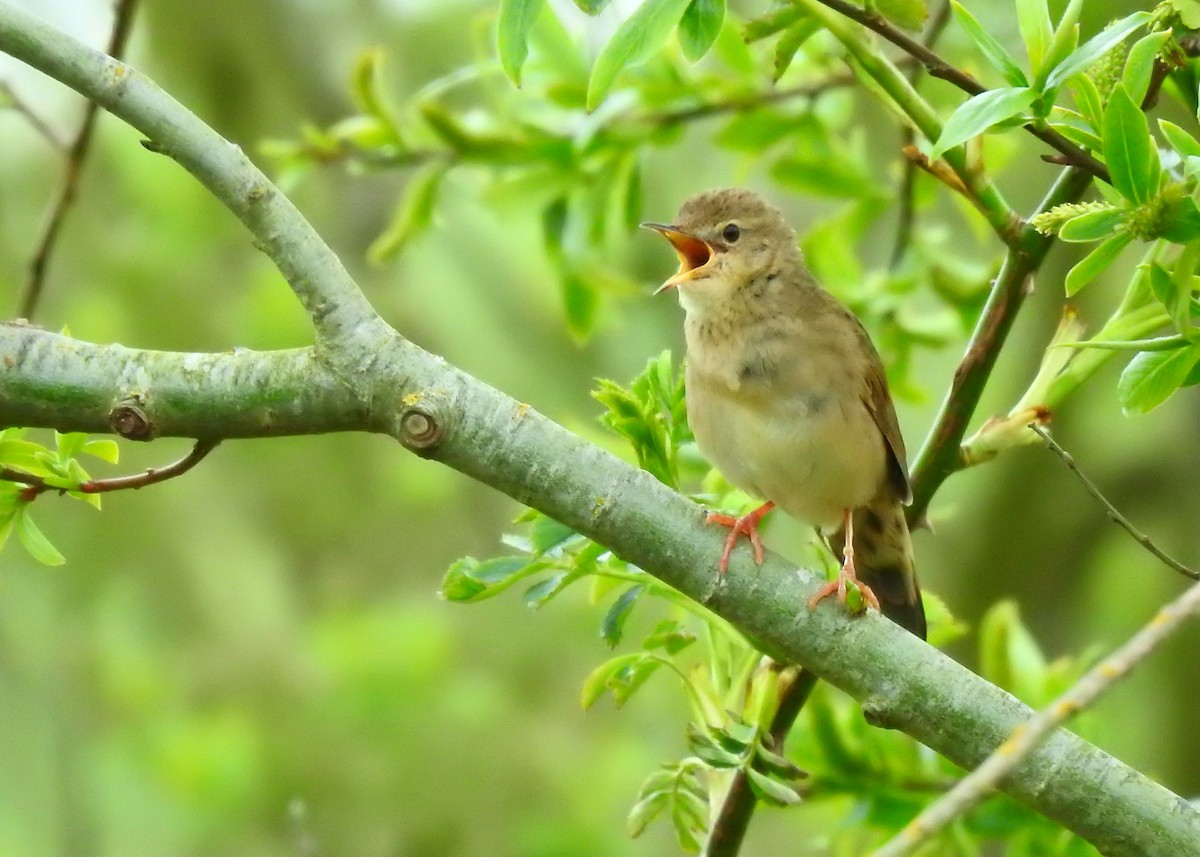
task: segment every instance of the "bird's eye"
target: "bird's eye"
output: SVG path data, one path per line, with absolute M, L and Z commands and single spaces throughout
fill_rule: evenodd
M 734 243 L 740 238 L 740 229 L 736 223 L 729 223 L 724 228 L 722 232 L 722 236 L 725 241 L 729 243 Z

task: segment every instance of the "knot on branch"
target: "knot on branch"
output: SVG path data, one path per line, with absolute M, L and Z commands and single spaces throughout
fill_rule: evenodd
M 418 453 L 428 453 L 438 446 L 445 436 L 444 424 L 428 407 L 408 406 L 401 412 L 399 420 L 399 439 L 406 448 Z
M 126 403 L 114 407 L 109 414 L 109 425 L 115 433 L 129 440 L 143 441 L 152 439 L 155 433 L 154 426 L 151 420 L 136 403 Z

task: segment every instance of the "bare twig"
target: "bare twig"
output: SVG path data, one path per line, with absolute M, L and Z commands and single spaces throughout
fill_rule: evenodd
M 99 106 L 95 101 L 89 101 L 85 108 L 84 116 L 78 131 L 67 152 L 62 182 L 37 244 L 37 248 L 30 261 L 17 315 L 28 319 L 33 317 L 43 290 L 48 262 L 56 245 L 65 217 L 75 198 L 82 169 L 90 147 Z M 107 51 L 110 56 L 118 59 L 123 52 L 131 29 L 137 0 L 116 0 L 113 27 Z
M 972 96 L 988 90 L 969 74 L 946 61 L 930 48 L 898 29 L 879 13 L 856 6 L 844 0 L 817 0 L 822 4 L 872 30 L 923 64 L 931 76 L 947 81 Z M 1025 129 L 1062 154 L 1070 163 L 1083 169 L 1106 183 L 1112 183 L 1108 170 L 1099 160 L 1052 129 L 1028 124 Z
M 0 480 L 19 483 L 27 486 L 20 491 L 22 500 L 30 501 L 40 494 L 49 491 L 65 492 L 75 490 L 85 494 L 98 494 L 121 490 L 137 489 L 182 475 L 199 463 L 219 444 L 220 440 L 198 439 L 190 452 L 178 460 L 162 467 L 149 469 L 140 473 L 98 480 L 90 480 L 82 483 L 76 488 L 65 488 L 47 483 L 43 478 L 11 468 L 0 468 Z
M 1200 580 L 1200 573 L 1177 561 L 1162 550 L 1146 535 L 1137 529 L 1132 524 L 1103 494 L 1100 490 L 1082 471 L 1072 456 L 1059 444 L 1050 435 L 1046 430 L 1036 423 L 1031 423 L 1029 427 L 1040 436 L 1048 448 L 1057 455 L 1078 478 L 1090 494 L 1105 508 L 1108 518 L 1123 529 L 1149 552 L 1169 567 L 1192 580 Z
M 1200 611 L 1200 583 L 1191 587 L 1163 609 L 1128 641 L 1082 677 L 1065 693 L 1043 710 L 1016 728 L 1007 739 L 979 766 L 961 780 L 950 792 L 928 807 L 888 842 L 873 853 L 872 857 L 904 857 L 913 853 L 933 835 L 991 794 L 1001 780 L 1019 766 L 1053 730 L 1089 705 L 1150 654 L 1187 619 Z
M 904 259 L 912 239 L 915 222 L 915 193 L 917 165 L 910 156 L 905 158 L 903 174 L 898 194 L 900 198 L 895 240 L 889 264 L 890 269 L 896 269 Z M 933 48 L 949 20 L 950 10 L 949 0 L 944 0 L 927 25 L 923 41 L 926 47 Z M 906 123 L 901 130 L 900 148 L 903 152 L 915 144 L 915 129 Z M 918 64 L 911 68 L 908 75 L 910 82 L 915 86 L 924 67 Z
M 60 151 L 65 151 L 66 143 L 60 139 L 57 133 L 22 99 L 16 93 L 7 82 L 0 81 L 0 96 L 7 103 L 3 106 L 9 107 L 22 115 L 31 126 L 56 149 Z

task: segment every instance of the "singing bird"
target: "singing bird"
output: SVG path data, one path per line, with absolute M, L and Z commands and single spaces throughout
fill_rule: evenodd
M 844 559 L 839 574 L 810 600 L 810 608 L 834 592 L 844 603 L 849 582 L 855 583 L 866 602 L 917 636 L 925 637 L 926 625 L 903 506 L 912 501 L 904 445 L 880 358 L 863 326 L 847 307 L 818 285 L 804 263 L 793 231 L 781 212 L 752 191 L 732 187 L 704 192 L 685 200 L 673 224 L 645 223 L 670 241 L 679 257 L 679 269 L 655 293 L 674 289 L 685 312 L 686 367 L 685 378 L 688 419 L 701 452 L 733 485 L 766 502 L 743 517 L 709 513 L 708 522 L 731 527 L 718 567 L 723 574 L 740 536 L 750 538 L 758 564 L 763 557 L 757 525 L 774 506 L 817 528 Z

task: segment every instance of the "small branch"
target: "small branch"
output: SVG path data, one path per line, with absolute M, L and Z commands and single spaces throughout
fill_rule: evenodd
M 83 482 L 76 488 L 66 488 L 49 484 L 39 477 L 9 468 L 0 468 L 0 479 L 24 484 L 28 486 L 20 492 L 22 501 L 31 501 L 40 494 L 49 491 L 67 492 L 76 491 L 86 494 L 96 494 L 122 490 L 138 489 L 182 475 L 201 461 L 219 444 L 220 440 L 205 439 L 197 441 L 189 453 L 175 462 L 158 468 L 150 468 L 141 473 Z
M 1108 518 L 1123 529 L 1149 552 L 1169 567 L 1187 577 L 1200 581 L 1200 573 L 1177 561 L 1162 550 L 1146 535 L 1134 527 L 1131 523 L 1103 494 L 1099 489 L 1082 471 L 1072 456 L 1059 444 L 1050 435 L 1046 430 L 1036 423 L 1032 423 L 1028 426 L 1042 438 L 1048 449 L 1055 453 L 1083 484 L 1086 489 L 1106 510 Z
M 67 152 L 62 182 L 30 262 L 17 315 L 32 320 L 43 290 L 48 263 L 55 247 L 67 214 L 75 198 L 83 166 L 91 145 L 99 104 L 94 101 L 87 101 L 83 120 L 77 133 Z M 107 52 L 116 59 L 123 53 L 131 30 L 137 0 L 117 0 L 113 28 Z
M 965 353 L 924 445 L 916 457 L 912 468 L 913 502 L 907 509 L 910 525 L 923 518 L 933 495 L 944 481 L 962 465 L 960 446 L 986 384 L 1017 314 L 1030 290 L 1031 278 L 1040 266 L 1054 241 L 1053 236 L 1043 235 L 1026 224 L 1016 245 L 1011 247 L 990 292 Z M 1077 167 L 1064 170 L 1037 209 L 1044 212 L 1054 206 L 1078 200 L 1091 183 L 1093 175 Z
M 747 773 L 740 768 L 735 774 L 723 799 L 716 818 L 711 827 L 702 853 L 704 857 L 731 857 L 738 854 L 750 821 L 757 804 L 757 799 L 750 787 Z M 782 753 L 787 735 L 801 711 L 818 679 L 810 670 L 799 670 L 785 686 L 781 688 L 778 702 L 769 731 L 776 752 Z M 775 664 L 771 667 L 778 670 L 785 665 Z
M 948 793 L 923 811 L 891 840 L 873 853 L 872 857 L 904 857 L 913 853 L 932 836 L 991 794 L 1001 781 L 1020 766 L 1054 730 L 1092 703 L 1149 655 L 1190 617 L 1200 612 L 1200 584 L 1194 585 L 1165 607 L 1127 642 L 1078 680 L 1074 686 L 1043 710 L 1018 727 L 982 764 L 966 776 Z
M 843 0 L 816 0 L 827 7 L 873 31 L 922 63 L 931 76 L 948 82 L 972 96 L 988 90 L 969 74 L 946 61 L 930 48 L 898 29 L 879 13 L 866 10 Z M 1027 124 L 1025 129 L 1058 151 L 1072 164 L 1111 184 L 1107 168 L 1093 156 L 1051 128 Z
M 8 83 L 0 81 L 0 98 L 7 102 L 6 106 L 21 114 L 31 126 L 49 143 L 57 150 L 61 152 L 66 151 L 67 145 L 57 134 L 25 101 L 18 96 Z

